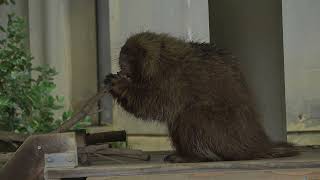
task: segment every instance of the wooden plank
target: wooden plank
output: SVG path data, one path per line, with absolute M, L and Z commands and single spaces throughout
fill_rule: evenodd
M 0 172 L 0 179 L 15 179 L 32 180 L 36 177 L 44 177 L 43 169 L 44 171 L 44 158 L 45 154 L 51 153 L 68 152 L 72 152 L 76 153 L 77 149 L 75 134 L 70 132 L 70 133 L 49 134 L 35 135 L 29 136 L 24 142 L 18 149 L 15 153 L 13 157 L 6 163 Z
M 319 145 L 320 143 L 320 133 L 316 132 L 302 132 L 300 133 L 291 133 L 287 135 L 288 142 L 295 143 L 293 144 L 298 144 L 303 146 L 310 145 Z
M 0 138 L 2 141 L 9 142 L 13 142 L 11 141 L 18 142 L 23 142 L 28 136 L 29 135 L 20 134 L 12 132 L 2 131 L 0 131 Z
M 172 150 L 171 143 L 168 137 L 169 136 L 157 136 L 139 135 L 133 135 L 129 134 L 128 137 L 128 143 L 130 148 L 135 149 L 140 149 L 146 151 L 165 151 Z
M 240 180 L 320 180 L 320 169 L 316 169 L 294 169 L 272 170 L 263 170 L 241 171 L 228 171 L 210 172 L 186 174 L 176 174 L 150 175 L 128 176 L 123 176 L 101 177 L 88 177 L 87 180 L 111 180 L 109 179 L 116 180 L 150 180 L 148 179 L 157 180 L 161 180 L 165 179 L 168 180 L 172 179 L 177 180 L 207 180 L 211 179 L 218 180 L 229 180 L 233 179 Z
M 0 164 L 3 164 L 7 162 L 7 161 L 13 157 L 14 153 L 15 152 L 9 152 L 7 153 L 0 153 Z
M 117 176 L 128 176 L 147 175 L 176 174 L 183 174 L 208 173 L 235 170 L 239 171 L 260 170 L 296 169 L 315 168 L 320 169 L 320 155 L 319 150 L 315 150 L 311 151 L 305 152 L 301 155 L 296 157 L 272 159 L 257 160 L 245 161 L 227 161 L 204 163 L 185 163 L 175 164 L 156 162 L 145 163 L 125 164 L 113 164 L 98 166 L 80 167 L 69 169 L 61 169 L 57 168 L 47 169 L 47 173 L 48 177 L 56 178 L 79 177 L 94 177 Z

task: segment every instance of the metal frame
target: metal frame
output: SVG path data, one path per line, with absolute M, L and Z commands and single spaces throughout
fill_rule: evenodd
M 111 73 L 111 54 L 110 49 L 109 16 L 109 0 L 96 0 L 96 8 L 97 42 L 97 57 L 98 83 L 98 88 L 100 89 L 103 84 L 104 77 L 108 74 Z M 99 107 L 104 110 L 99 114 L 99 124 L 108 123 L 112 123 L 112 98 L 109 96 L 105 96 L 99 103 Z

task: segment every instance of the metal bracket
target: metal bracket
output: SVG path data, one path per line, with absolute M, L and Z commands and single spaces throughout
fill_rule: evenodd
M 67 152 L 65 153 L 57 153 L 45 154 L 45 169 L 48 168 L 58 167 L 69 168 L 73 168 L 77 166 L 78 165 L 78 161 L 77 154 L 76 152 Z

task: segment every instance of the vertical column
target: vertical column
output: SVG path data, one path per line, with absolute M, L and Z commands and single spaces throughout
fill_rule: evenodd
M 110 38 L 110 28 L 109 21 L 110 23 L 109 8 L 109 1 L 103 0 L 97 0 L 96 2 L 97 36 L 97 49 L 98 61 L 97 65 L 98 73 L 98 77 L 99 87 L 101 87 L 103 83 L 104 78 L 107 74 L 111 73 L 111 61 Z M 100 109 L 104 109 L 103 110 L 100 114 L 100 119 L 102 123 L 111 123 L 112 121 L 112 105 L 113 101 L 111 96 L 105 96 L 100 102 Z
M 278 0 L 262 0 L 258 1 L 254 0 L 209 0 L 210 4 L 210 14 L 211 40 L 216 42 L 219 47 L 223 47 L 231 49 L 235 55 L 239 58 L 247 80 L 254 94 L 258 110 L 268 135 L 275 140 L 286 140 L 285 96 L 284 73 L 283 43 L 282 30 L 282 2 Z

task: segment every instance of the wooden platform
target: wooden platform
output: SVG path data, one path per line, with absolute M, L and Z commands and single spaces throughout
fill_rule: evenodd
M 311 149 L 306 151 L 296 157 L 260 160 L 248 161 L 230 161 L 203 163 L 189 163 L 177 164 L 163 163 L 162 159 L 166 153 L 153 153 L 149 162 L 144 162 L 137 160 L 130 160 L 120 159 L 116 162 L 112 161 L 101 161 L 91 166 L 85 167 L 80 167 L 65 169 L 54 168 L 48 169 L 45 172 L 47 179 L 76 178 L 85 177 L 89 180 L 117 179 L 122 180 L 149 179 L 162 180 L 175 179 L 179 180 L 186 179 L 199 179 L 203 180 L 210 179 L 218 180 L 233 179 L 246 180 L 250 179 L 285 180 L 320 180 L 320 150 Z

